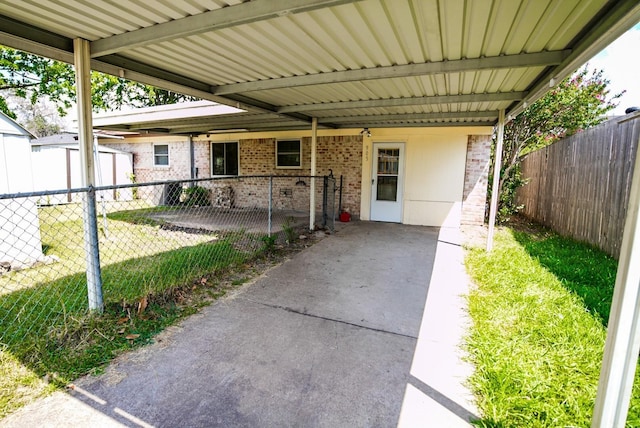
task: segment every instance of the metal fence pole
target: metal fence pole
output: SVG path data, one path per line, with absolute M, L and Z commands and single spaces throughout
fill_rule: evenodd
M 323 203 L 322 207 L 323 211 L 323 227 L 327 227 L 327 219 L 328 215 L 327 210 L 327 205 L 328 197 L 327 199 L 328 185 L 328 176 L 324 176 L 323 179 Z
M 96 200 L 95 189 L 91 185 L 84 199 L 84 208 L 83 212 L 84 220 L 84 239 L 86 263 L 86 272 L 89 306 L 89 310 L 101 312 L 103 309 L 103 302 L 102 285 L 100 263 L 97 219 Z
M 339 195 L 339 203 L 338 212 L 341 213 L 343 212 L 342 207 L 343 189 L 343 175 L 340 175 Z
M 273 176 L 269 176 L 269 190 L 268 211 L 268 235 L 271 236 L 272 232 L 272 222 L 273 200 Z

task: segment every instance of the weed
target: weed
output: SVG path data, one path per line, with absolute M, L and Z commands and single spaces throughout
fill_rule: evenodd
M 135 200 L 139 199 L 138 191 L 138 187 L 132 187 L 132 198 Z M 131 173 L 128 174 L 128 177 L 131 183 L 134 184 L 138 181 L 137 180 L 135 174 L 131 172 Z
M 268 253 L 270 253 L 274 251 L 277 237 L 274 235 L 265 235 L 260 238 L 263 242 L 263 246 L 262 251 Z
M 297 238 L 297 234 L 296 231 L 293 226 L 294 220 L 291 216 L 288 216 L 284 221 L 282 225 L 282 230 L 284 231 L 287 243 L 290 244 L 294 243 Z

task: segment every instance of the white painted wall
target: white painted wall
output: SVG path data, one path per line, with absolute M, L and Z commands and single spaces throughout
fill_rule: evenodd
M 445 227 L 449 226 L 454 227 L 459 226 L 461 213 L 468 136 L 491 133 L 491 129 L 487 127 L 454 127 L 450 128 L 440 128 L 370 129 L 372 137 L 364 138 L 361 219 L 370 220 L 370 211 L 373 143 L 392 142 L 405 142 L 405 170 L 403 208 L 403 224 Z

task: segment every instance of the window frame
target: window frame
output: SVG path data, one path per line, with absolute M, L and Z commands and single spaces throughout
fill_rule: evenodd
M 285 138 L 276 140 L 275 145 L 275 169 L 303 169 L 303 150 L 302 139 L 298 138 Z M 299 149 L 297 153 L 299 154 L 299 165 L 294 166 L 288 165 L 279 165 L 278 161 L 280 152 L 279 151 L 279 142 L 297 142 L 299 145 Z M 292 154 L 296 152 L 289 151 L 282 154 Z
M 171 166 L 170 159 L 170 145 L 167 143 L 154 143 L 153 146 L 153 167 L 156 168 L 168 168 Z M 161 146 L 166 146 L 167 150 L 167 154 L 157 154 L 156 151 L 156 147 L 160 147 Z M 159 156 L 166 157 L 168 163 L 164 164 L 160 164 L 156 162 Z
M 236 177 L 240 176 L 240 154 L 239 141 L 210 141 L 210 173 L 211 177 Z M 214 174 L 215 169 L 214 160 L 214 144 L 222 145 L 231 144 L 236 144 L 236 160 L 237 174 Z M 226 173 L 227 172 L 226 157 L 226 146 L 224 156 L 225 163 L 224 167 Z

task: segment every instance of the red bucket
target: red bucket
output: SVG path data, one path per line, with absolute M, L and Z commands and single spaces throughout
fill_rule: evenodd
M 341 222 L 348 222 L 351 220 L 351 216 L 350 213 L 346 212 L 342 212 L 339 217 L 339 218 Z

